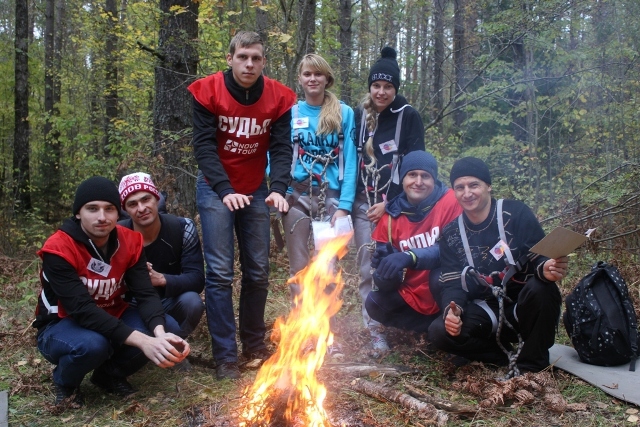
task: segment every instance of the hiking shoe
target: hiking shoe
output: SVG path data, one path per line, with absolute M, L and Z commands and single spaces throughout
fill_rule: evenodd
M 241 375 L 240 371 L 236 362 L 228 362 L 220 364 L 216 367 L 216 376 L 217 380 L 230 379 L 240 379 Z
M 58 384 L 54 384 L 55 390 L 55 405 L 65 405 L 70 408 L 75 409 L 81 408 L 84 404 L 84 399 L 82 395 L 79 387 L 66 387 Z
M 339 362 L 343 360 L 345 355 L 344 356 L 343 348 L 341 344 L 335 341 L 335 338 L 333 344 L 327 347 L 327 354 L 330 358 L 332 361 Z
M 448 354 L 447 361 L 452 364 L 453 364 L 454 367 L 459 368 L 467 365 L 471 363 L 471 360 L 468 359 L 462 356 L 452 354 Z
M 110 376 L 100 371 L 94 371 L 90 379 L 93 384 L 109 393 L 122 397 L 126 397 L 135 393 L 138 391 L 124 378 L 120 377 Z

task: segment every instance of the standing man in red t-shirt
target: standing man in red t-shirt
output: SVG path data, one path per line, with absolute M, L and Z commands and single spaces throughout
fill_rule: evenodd
M 437 179 L 438 169 L 436 160 L 431 154 L 423 151 L 413 151 L 404 156 L 399 175 L 404 191 L 386 204 L 385 211 L 372 235 L 372 239 L 378 243 L 371 265 L 377 268 L 373 275 L 374 283 L 378 289 L 370 292 L 364 305 L 371 318 L 384 325 L 419 332 L 426 332 L 430 324 L 439 314 L 438 300 L 431 294 L 437 283 L 440 265 L 438 240 L 442 228 L 462 212 L 452 191 Z
M 288 188 L 292 158 L 291 131 L 291 108 L 296 99 L 295 93 L 285 86 L 262 75 L 266 60 L 263 41 L 257 33 L 241 31 L 232 38 L 226 58 L 230 69 L 196 81 L 188 89 L 194 95 L 193 134 L 194 153 L 199 169 L 197 180 L 197 204 L 202 224 L 204 253 L 206 265 L 205 300 L 208 325 L 211 336 L 217 379 L 239 379 L 235 318 L 232 302 L 232 285 L 234 274 L 234 230 L 238 242 L 242 275 L 239 308 L 239 329 L 243 356 L 248 359 L 267 359 L 270 355 L 264 341 L 266 331 L 264 313 L 268 291 L 270 226 L 269 205 L 284 214 L 290 208 L 284 197 Z M 266 181 L 267 152 L 270 160 L 270 186 Z

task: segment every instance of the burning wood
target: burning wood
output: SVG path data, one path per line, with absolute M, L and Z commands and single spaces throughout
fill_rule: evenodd
M 240 416 L 240 427 L 247 427 L 272 425 L 275 421 L 279 425 L 320 427 L 318 426 L 330 426 L 323 404 L 326 394 L 326 388 L 317 380 L 316 373 L 322 365 L 328 346 L 333 342 L 333 335 L 330 329 L 330 318 L 338 312 L 342 304 L 339 296 L 343 286 L 340 273 L 335 271 L 335 260 L 347 254 L 347 246 L 351 234 L 337 237 L 325 243 L 310 265 L 288 281 L 299 284 L 300 293 L 294 297 L 293 307 L 286 319 L 277 319 L 273 332 L 279 336 L 279 343 L 276 353 L 262 365 L 253 384 L 245 393 L 247 402 Z

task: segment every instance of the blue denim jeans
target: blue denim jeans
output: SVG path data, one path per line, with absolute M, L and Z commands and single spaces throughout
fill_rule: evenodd
M 237 361 L 236 328 L 232 297 L 232 286 L 234 275 L 234 230 L 238 244 L 240 265 L 242 274 L 239 304 L 239 335 L 243 352 L 249 353 L 266 348 L 264 341 L 266 330 L 264 319 L 265 306 L 268 293 L 270 229 L 269 209 L 265 202 L 269 192 L 265 181 L 254 194 L 250 205 L 233 212 L 227 208 L 205 180 L 203 174 L 198 173 L 196 198 L 202 226 L 204 259 L 206 263 L 205 302 L 209 332 L 212 338 L 212 348 L 214 360 L 219 364 Z
M 87 373 L 95 369 L 99 369 L 111 376 L 122 378 L 126 377 L 136 372 L 146 364 L 148 360 L 142 351 L 135 347 L 124 344 L 120 346 L 114 347 L 107 337 L 97 332 L 81 327 L 70 316 L 50 324 L 38 335 L 37 345 L 44 358 L 56 366 L 53 372 L 53 380 L 55 384 L 67 387 L 78 387 Z M 134 329 L 148 335 L 152 335 L 139 315 L 137 309 L 129 307 L 120 318 L 123 322 Z
M 413 309 L 402 297 L 397 290 L 385 291 L 379 290 L 370 292 L 365 302 L 366 309 L 371 318 L 385 326 L 412 331 L 420 333 L 426 333 L 431 323 L 437 318 L 441 317 L 440 313 L 429 315 L 422 314 Z
M 167 298 L 162 299 L 162 304 L 165 312 L 177 321 L 178 327 L 175 331 L 168 321 L 166 327 L 167 331 L 175 334 L 184 339 L 188 337 L 195 329 L 200 321 L 204 311 L 204 306 L 201 299 L 200 294 L 192 291 L 187 291 L 175 297 Z
M 198 293 L 192 291 L 188 291 L 175 297 L 161 299 L 164 311 L 168 315 L 165 319 L 165 330 L 178 336 L 185 339 L 194 331 L 201 319 L 204 310 L 204 306 Z M 137 302 L 134 297 L 129 303 L 131 307 L 137 307 Z

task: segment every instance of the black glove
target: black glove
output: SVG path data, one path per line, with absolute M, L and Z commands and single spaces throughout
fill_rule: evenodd
M 381 260 L 376 271 L 380 278 L 387 280 L 402 273 L 403 270 L 414 265 L 414 260 L 410 253 L 406 252 L 399 252 L 387 256 Z
M 383 246 L 378 245 L 372 256 L 370 264 L 373 269 L 378 268 L 380 261 L 389 255 L 393 254 L 398 252 L 392 245 L 389 241 Z

